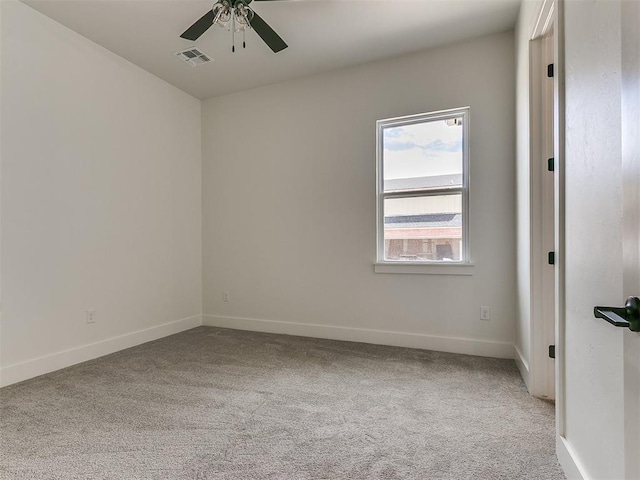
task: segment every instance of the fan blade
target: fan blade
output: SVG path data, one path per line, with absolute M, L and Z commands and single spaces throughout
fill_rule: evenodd
M 212 10 L 210 10 L 183 33 L 180 37 L 193 41 L 195 41 L 211 27 L 215 16 Z
M 254 11 L 253 17 L 250 21 L 251 26 L 256 32 L 271 49 L 275 53 L 276 53 L 288 47 L 288 45 L 284 41 L 261 17 Z

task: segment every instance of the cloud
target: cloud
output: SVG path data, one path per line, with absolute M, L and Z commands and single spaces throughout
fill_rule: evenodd
M 462 152 L 462 128 L 458 126 L 449 126 L 443 121 L 435 121 L 397 127 L 384 128 L 384 146 L 385 150 L 398 152 L 407 150 L 420 149 L 427 153 L 432 152 Z
M 417 149 L 424 151 L 426 153 L 449 152 L 462 152 L 462 140 L 453 141 L 453 142 L 446 143 L 439 139 L 431 142 L 425 145 L 421 145 L 410 141 L 397 141 L 391 140 L 389 142 L 385 136 L 384 150 L 397 152 L 406 151 Z

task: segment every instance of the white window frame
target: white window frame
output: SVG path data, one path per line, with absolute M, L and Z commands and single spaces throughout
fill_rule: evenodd
M 470 254 L 469 221 L 469 126 L 470 107 L 458 108 L 380 120 L 376 121 L 377 166 L 376 170 L 377 224 L 377 259 L 375 266 L 375 273 L 412 273 L 466 275 L 471 275 L 473 272 Z M 384 192 L 384 137 L 383 132 L 385 128 L 410 125 L 454 118 L 462 118 L 463 137 L 462 142 L 462 185 L 453 187 L 430 188 L 405 192 Z M 462 243 L 461 260 L 456 262 L 448 261 L 390 261 L 384 259 L 384 199 L 450 195 L 462 195 Z

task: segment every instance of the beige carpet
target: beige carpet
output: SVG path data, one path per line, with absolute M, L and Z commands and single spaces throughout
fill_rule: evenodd
M 513 361 L 371 345 L 201 327 L 0 390 L 0 479 L 350 479 L 564 479 L 554 453 L 554 405 L 528 396 Z

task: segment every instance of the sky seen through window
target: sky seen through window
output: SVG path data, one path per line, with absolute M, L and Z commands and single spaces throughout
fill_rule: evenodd
M 458 125 L 449 126 L 445 120 L 438 120 L 394 127 L 386 127 L 383 131 L 384 167 L 384 180 L 455 174 L 462 174 L 462 127 Z

